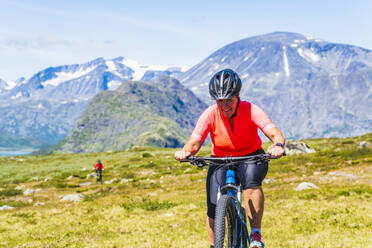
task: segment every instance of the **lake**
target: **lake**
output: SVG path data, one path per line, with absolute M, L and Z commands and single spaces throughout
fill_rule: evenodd
M 24 148 L 16 149 L 12 148 L 0 147 L 0 156 L 16 156 L 27 155 L 35 151 L 37 151 L 37 149 L 31 148 Z

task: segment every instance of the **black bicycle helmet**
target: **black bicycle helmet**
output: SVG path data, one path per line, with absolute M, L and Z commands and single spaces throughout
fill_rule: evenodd
M 209 92 L 212 98 L 216 100 L 223 99 L 229 99 L 237 95 L 240 91 L 242 84 L 240 79 L 237 73 L 231 69 L 225 69 L 216 73 L 211 79 L 209 83 Z

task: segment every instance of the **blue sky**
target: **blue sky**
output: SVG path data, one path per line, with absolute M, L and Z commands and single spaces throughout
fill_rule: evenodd
M 185 1 L 112 1 L 108 0 L 100 1 L 65 0 L 61 1 L 45 0 L 0 0 L 0 78 L 6 80 L 15 80 L 21 76 L 30 77 L 35 73 L 50 66 L 83 63 L 99 57 L 110 58 L 121 56 L 143 63 L 154 64 L 173 64 L 193 66 L 216 50 L 234 41 L 252 36 L 278 31 L 285 31 L 301 33 L 332 42 L 352 44 L 372 50 L 372 1 L 367 0 L 311 1 L 264 0 L 198 1 L 191 0 Z

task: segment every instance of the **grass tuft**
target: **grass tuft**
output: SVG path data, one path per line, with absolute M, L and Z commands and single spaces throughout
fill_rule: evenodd
M 8 197 L 12 196 L 21 195 L 23 193 L 22 190 L 12 189 L 3 189 L 5 190 L 0 190 L 0 197 Z
M 173 207 L 177 205 L 177 204 L 174 203 L 169 201 L 165 201 L 151 200 L 147 198 L 143 198 L 139 201 L 135 201 L 125 202 L 120 205 L 123 208 L 128 211 L 132 211 L 135 209 L 142 209 L 148 211 L 155 211 L 164 209 L 168 209 Z

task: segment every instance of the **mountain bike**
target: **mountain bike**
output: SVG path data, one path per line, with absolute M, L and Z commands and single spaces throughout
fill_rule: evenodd
M 100 182 L 101 185 L 102 183 L 102 170 L 100 170 L 96 169 L 96 182 Z
M 246 213 L 244 208 L 241 204 L 241 186 L 236 183 L 235 172 L 235 168 L 244 161 L 254 161 L 258 164 L 263 164 L 274 158 L 269 154 L 265 153 L 256 155 L 241 157 L 208 157 L 190 156 L 180 162 L 189 162 L 201 168 L 209 164 L 211 166 L 217 166 L 217 169 L 222 169 L 226 170 L 224 183 L 218 182 L 217 200 L 214 230 L 214 236 L 215 248 L 221 248 L 225 247 L 232 248 L 247 248 L 250 243 L 248 227 L 246 220 Z

